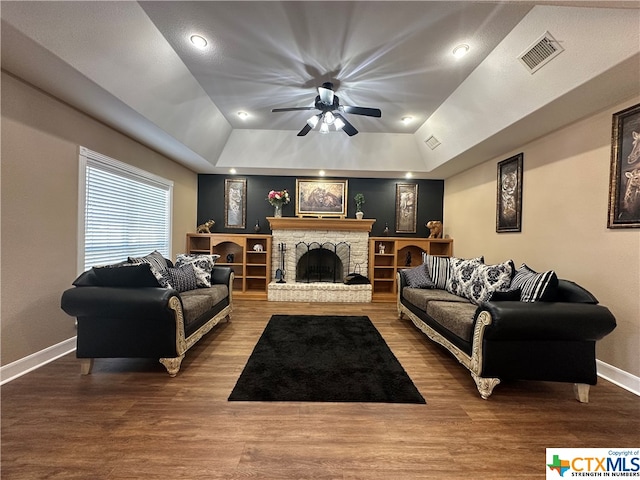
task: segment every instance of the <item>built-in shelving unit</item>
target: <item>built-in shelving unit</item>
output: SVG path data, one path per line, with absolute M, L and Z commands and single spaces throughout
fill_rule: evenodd
M 412 238 L 390 237 L 370 237 L 369 244 L 369 277 L 372 283 L 372 301 L 394 301 L 396 296 L 397 282 L 396 278 L 398 270 L 417 266 L 421 264 L 423 252 L 433 255 L 442 256 L 452 256 L 453 250 L 453 239 Z
M 233 294 L 239 298 L 267 299 L 267 286 L 270 280 L 271 262 L 271 245 L 272 239 L 271 235 L 241 234 L 187 234 L 186 247 L 187 252 L 192 254 L 203 253 L 221 255 L 215 265 L 232 267 L 234 274 Z

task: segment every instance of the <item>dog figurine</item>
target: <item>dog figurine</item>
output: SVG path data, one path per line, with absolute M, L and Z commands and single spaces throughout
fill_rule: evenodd
M 442 222 L 440 221 L 428 221 L 425 226 L 430 230 L 430 234 L 428 238 L 441 238 L 442 236 Z
M 215 225 L 215 221 L 211 220 L 209 220 L 204 223 L 200 225 L 198 225 L 197 229 L 197 233 L 211 233 L 210 229 Z

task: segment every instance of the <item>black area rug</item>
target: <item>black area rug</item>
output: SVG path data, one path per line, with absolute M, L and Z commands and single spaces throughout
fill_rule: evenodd
M 257 344 L 228 400 L 233 401 L 281 401 L 413 403 L 422 404 L 426 403 L 369 318 L 365 316 L 349 316 L 273 315 Z

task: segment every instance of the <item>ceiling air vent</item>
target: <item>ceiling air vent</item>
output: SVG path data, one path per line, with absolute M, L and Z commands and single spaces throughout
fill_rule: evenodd
M 432 150 L 433 150 L 440 145 L 440 141 L 435 137 L 432 134 L 430 137 L 425 140 L 426 145 Z
M 556 40 L 552 36 L 549 32 L 545 32 L 541 37 L 522 54 L 518 58 L 532 75 L 534 73 L 558 55 L 564 50 Z

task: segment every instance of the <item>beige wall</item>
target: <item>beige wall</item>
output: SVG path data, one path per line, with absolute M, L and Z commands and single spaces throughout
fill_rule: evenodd
M 487 263 L 496 263 L 512 258 L 518 267 L 523 261 L 536 270 L 554 269 L 559 277 L 575 281 L 589 290 L 616 316 L 618 327 L 597 345 L 597 356 L 601 360 L 636 376 L 640 376 L 640 245 L 640 229 L 607 229 L 608 194 L 611 147 L 611 125 L 613 113 L 640 102 L 638 96 L 553 133 L 450 178 L 445 181 L 445 233 L 454 238 L 454 255 L 461 257 L 471 257 L 483 254 Z M 497 163 L 520 152 L 524 153 L 522 233 L 495 233 L 495 218 Z
M 174 181 L 172 254 L 183 251 L 186 233 L 193 230 L 196 224 L 197 198 L 197 175 L 193 172 L 13 77 L 2 72 L 1 177 L 1 335 L 2 347 L 1 364 L 4 365 L 75 336 L 74 320 L 60 310 L 60 296 L 76 277 L 78 197 L 78 149 L 80 145 Z

